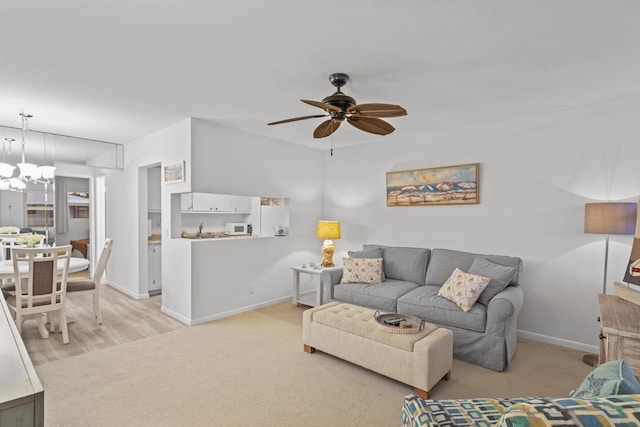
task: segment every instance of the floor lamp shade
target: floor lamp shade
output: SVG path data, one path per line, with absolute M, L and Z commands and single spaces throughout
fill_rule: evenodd
M 585 209 L 584 232 L 591 234 L 602 234 L 606 235 L 603 287 L 602 293 L 606 295 L 608 260 L 609 234 L 628 235 L 632 235 L 635 231 L 635 227 L 637 211 L 637 207 L 636 203 L 608 203 L 591 203 L 585 204 Z
M 610 234 L 633 235 L 635 230 L 636 217 L 637 213 L 637 203 L 589 203 L 585 205 L 585 211 L 584 232 L 592 234 Z
M 325 240 L 322 246 L 322 255 L 323 259 L 321 265 L 325 267 L 331 267 L 335 265 L 333 262 L 333 255 L 335 250 L 332 239 L 340 239 L 340 222 L 336 221 L 318 221 L 316 231 L 316 238 L 325 239 Z

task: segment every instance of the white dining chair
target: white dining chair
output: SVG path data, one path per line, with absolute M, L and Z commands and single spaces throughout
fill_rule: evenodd
M 99 293 L 101 281 L 111 252 L 111 250 L 113 239 L 107 238 L 92 277 L 83 279 L 75 279 L 73 278 L 67 282 L 67 293 L 71 295 L 91 294 L 93 301 L 94 316 L 98 324 L 103 324 L 99 301 L 100 297 Z
M 52 327 L 56 318 L 62 334 L 63 343 L 68 344 L 69 340 L 65 307 L 65 302 L 69 262 L 72 250 L 71 245 L 48 248 L 12 248 L 12 257 L 14 268 L 14 275 L 15 293 L 6 297 L 7 304 L 15 320 L 18 331 L 22 332 L 23 323 L 25 319 L 35 317 L 42 338 L 48 338 L 49 334 L 46 328 L 43 314 L 51 318 Z M 21 264 L 29 266 L 26 270 L 20 268 Z

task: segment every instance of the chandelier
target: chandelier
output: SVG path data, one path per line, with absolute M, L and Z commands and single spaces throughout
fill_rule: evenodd
M 11 152 L 11 146 L 15 139 L 11 138 L 6 138 L 2 145 L 2 162 L 0 162 L 0 190 L 23 191 L 26 187 L 27 183 L 40 183 L 49 184 L 54 177 L 55 166 L 39 166 L 33 163 L 27 163 L 25 159 L 25 147 L 28 130 L 28 120 L 34 116 L 23 111 L 19 114 L 22 118 L 21 141 L 21 163 L 17 163 L 15 166 L 5 162 L 5 141 L 9 146 L 9 155 Z M 14 177 L 14 172 L 17 168 L 19 171 L 18 175 Z M 46 159 L 46 151 L 45 153 L 45 161 Z

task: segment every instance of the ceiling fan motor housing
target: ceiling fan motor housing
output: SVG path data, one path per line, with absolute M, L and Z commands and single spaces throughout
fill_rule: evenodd
M 339 120 L 343 120 L 346 116 L 346 112 L 348 108 L 356 104 L 355 99 L 339 91 L 329 96 L 324 98 L 322 102 L 326 104 L 332 105 L 341 109 L 341 112 L 330 111 L 332 118 Z

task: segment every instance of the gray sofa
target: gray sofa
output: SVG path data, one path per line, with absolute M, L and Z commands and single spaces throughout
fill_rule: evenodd
M 383 282 L 379 284 L 353 283 L 341 284 L 342 267 L 329 268 L 323 272 L 323 283 L 330 283 L 330 293 L 332 301 L 341 301 L 388 312 L 396 312 L 415 316 L 453 331 L 454 337 L 454 357 L 497 371 L 502 371 L 508 368 L 516 347 L 517 319 L 523 303 L 524 294 L 518 282 L 522 269 L 522 260 L 516 257 L 478 254 L 445 249 L 412 248 L 365 244 L 362 251 L 348 252 L 351 258 L 382 258 Z M 456 267 L 466 272 L 492 278 L 489 284 L 469 311 L 465 312 L 451 301 L 438 295 L 438 291 Z

